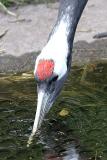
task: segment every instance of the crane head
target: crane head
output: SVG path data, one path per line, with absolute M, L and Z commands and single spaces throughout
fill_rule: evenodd
M 60 92 L 60 91 L 63 86 L 63 84 L 66 78 L 67 73 L 67 69 L 66 62 L 62 60 L 62 62 L 61 64 L 57 57 L 57 59 L 44 56 L 46 58 L 43 58 L 43 56 L 39 55 L 36 61 L 34 73 L 36 81 L 37 81 L 37 95 L 38 93 L 37 107 L 34 124 L 33 127 L 32 133 L 35 134 L 35 133 L 38 129 L 40 126 L 43 119 L 45 115 L 49 110 Z

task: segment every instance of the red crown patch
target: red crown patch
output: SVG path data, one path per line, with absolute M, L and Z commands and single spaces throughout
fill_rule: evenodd
M 52 60 L 39 60 L 39 62 L 37 66 L 36 75 L 37 76 L 39 80 L 44 80 L 52 76 L 54 69 L 54 61 Z

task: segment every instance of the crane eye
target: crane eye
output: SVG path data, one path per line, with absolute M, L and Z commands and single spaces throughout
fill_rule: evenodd
M 53 75 L 53 77 L 52 75 L 48 81 L 48 91 L 52 93 L 54 91 L 55 87 L 55 84 L 57 83 L 55 83 L 58 77 L 58 75 Z
M 49 85 L 53 82 L 54 82 L 58 79 L 58 75 L 53 75 L 49 80 Z

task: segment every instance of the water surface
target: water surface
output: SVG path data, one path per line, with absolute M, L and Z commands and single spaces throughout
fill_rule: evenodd
M 27 141 L 32 129 L 35 114 L 37 97 L 36 94 L 36 83 L 34 80 L 32 73 L 22 73 L 10 75 L 5 74 L 0 75 L 0 160 L 65 160 L 107 160 L 107 62 L 97 62 L 95 63 L 89 64 L 82 67 L 74 66 L 65 85 L 61 94 L 46 117 L 43 123 L 39 133 L 34 139 L 33 144 L 28 148 L 26 147 Z

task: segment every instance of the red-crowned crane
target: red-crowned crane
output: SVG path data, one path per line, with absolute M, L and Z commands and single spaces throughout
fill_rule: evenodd
M 45 115 L 49 110 L 59 94 L 61 90 L 69 72 L 71 66 L 72 50 L 73 42 L 76 29 L 77 25 L 82 13 L 85 6 L 88 0 L 60 0 L 60 4 L 58 16 L 56 23 L 50 35 L 47 43 L 36 60 L 34 72 L 35 79 L 37 80 L 37 86 L 38 98 L 36 115 L 35 117 L 33 129 L 28 144 L 31 140 L 33 136 L 40 126 L 43 119 Z

